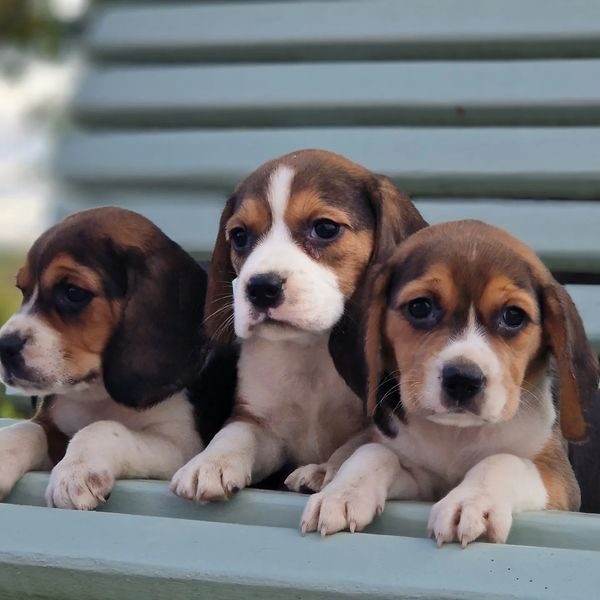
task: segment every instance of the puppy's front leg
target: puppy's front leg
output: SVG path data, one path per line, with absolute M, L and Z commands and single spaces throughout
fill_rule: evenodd
M 341 467 L 331 482 L 320 492 L 310 497 L 301 519 L 301 529 L 303 533 L 319 530 L 323 536 L 347 529 L 352 532 L 364 529 L 376 516 L 382 512 L 387 498 L 406 499 L 418 498 L 419 486 L 413 475 L 403 468 L 397 455 L 391 450 L 379 443 L 369 443 L 359 448 Z
M 497 454 L 485 458 L 469 470 L 461 483 L 432 507 L 428 525 L 428 530 L 440 547 L 443 543 L 457 541 L 464 547 L 484 534 L 489 540 L 498 543 L 504 543 L 510 531 L 513 513 L 529 510 L 540 510 L 546 508 L 548 496 L 543 480 L 534 462 L 509 454 Z
M 251 421 L 233 419 L 213 439 L 206 449 L 190 461 L 175 474 L 171 483 L 171 489 L 178 495 L 184 498 L 201 502 L 227 499 L 234 493 L 247 486 L 253 481 L 259 481 L 274 472 L 285 463 L 285 450 L 282 442 L 258 423 Z
M 78 431 L 70 442 L 65 456 L 52 471 L 46 494 L 47 506 L 90 510 L 105 502 L 112 489 L 116 479 L 140 478 L 167 479 L 192 455 L 201 448 L 200 438 L 192 431 L 161 431 L 157 428 L 134 431 L 115 421 L 97 421 Z
M 290 491 L 301 492 L 308 490 L 314 492 L 318 492 L 334 478 L 342 465 L 359 447 L 372 441 L 374 435 L 371 427 L 361 431 L 350 439 L 333 453 L 325 463 L 303 465 L 294 470 L 286 479 L 284 483 Z
M 49 469 L 51 465 L 48 455 L 47 439 L 43 428 L 38 424 L 32 421 L 23 421 L 0 430 L 0 500 L 4 499 L 10 492 L 20 477 L 27 472 L 33 470 Z

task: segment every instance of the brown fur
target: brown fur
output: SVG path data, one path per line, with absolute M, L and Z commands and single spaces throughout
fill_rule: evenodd
M 379 376 L 382 371 L 393 373 L 400 382 L 402 405 L 408 412 L 418 411 L 425 364 L 446 345 L 449 338 L 463 329 L 469 317 L 470 306 L 474 306 L 478 324 L 485 329 L 487 337 L 503 367 L 505 389 L 512 390 L 501 419 L 508 420 L 517 412 L 523 389 L 529 390 L 548 369 L 549 352 L 554 355 L 560 376 L 560 426 L 567 439 L 580 439 L 585 432 L 583 406 L 590 400 L 598 384 L 598 362 L 584 334 L 580 318 L 565 290 L 559 285 L 531 250 L 504 232 L 476 221 L 464 221 L 430 227 L 410 237 L 386 264 L 374 272 L 366 328 L 366 340 L 369 389 L 368 406 L 370 414 L 376 413 Z M 579 492 L 559 437 L 553 436 L 535 461 L 548 491 L 550 508 L 575 509 L 579 504 Z M 419 330 L 412 326 L 401 310 L 408 302 L 423 296 L 436 299 L 442 309 L 441 321 L 431 329 Z M 518 306 L 528 315 L 529 323 L 515 335 L 505 336 L 496 330 L 495 319 L 504 306 Z
M 567 439 L 580 439 L 585 432 L 582 404 L 597 386 L 598 368 L 597 360 L 584 334 L 580 318 L 567 294 L 530 249 L 501 230 L 471 220 L 427 228 L 408 239 L 398 250 L 379 274 L 380 281 L 373 300 L 371 311 L 382 305 L 376 296 L 389 286 L 393 295 L 385 300 L 389 318 L 393 321 L 395 308 L 427 291 L 439 299 L 446 313 L 436 333 L 426 332 L 428 343 L 439 333 L 447 339 L 450 333 L 448 315 L 456 305 L 463 313 L 456 326 L 464 325 L 470 303 L 474 300 L 479 315 L 488 328 L 495 311 L 504 303 L 518 305 L 529 315 L 530 323 L 519 336 L 509 339 L 493 336 L 494 347 L 505 365 L 505 370 L 515 390 L 525 383 L 523 379 L 531 362 L 537 360 L 544 343 L 553 352 L 559 367 L 560 381 L 561 426 Z M 425 332 L 407 332 L 413 348 L 418 348 Z M 471 244 L 473 267 L 466 269 L 464 248 Z M 443 281 L 446 268 L 453 283 Z M 381 345 L 376 342 L 369 345 L 373 353 Z M 375 326 L 384 319 L 383 314 L 378 319 L 370 318 Z M 508 409 L 507 417 L 514 413 L 515 406 Z M 450 289 L 458 285 L 458 294 Z M 376 330 L 368 336 L 377 338 Z M 538 294 L 543 300 L 538 306 Z M 580 359 L 572 360 L 577 352 Z M 371 408 L 376 400 L 370 398 Z M 459 297 L 463 305 L 458 307 Z
M 544 483 L 548 496 L 547 509 L 574 511 L 578 511 L 580 507 L 580 490 L 566 454 L 563 442 L 560 437 L 560 432 L 556 432 L 549 440 L 545 447 L 534 460 L 536 466 Z
M 46 436 L 46 440 L 48 449 L 48 455 L 53 465 L 61 461 L 65 454 L 69 441 L 69 437 L 60 430 L 56 425 L 52 417 L 52 407 L 54 400 L 52 396 L 41 399 L 38 405 L 35 414 L 32 418 L 32 422 L 39 424 L 43 429 Z
M 233 298 L 231 282 L 242 267 L 245 257 L 239 255 L 231 248 L 228 237 L 231 230 L 242 225 L 257 238 L 269 228 L 271 221 L 269 204 L 266 197 L 270 175 L 281 165 L 289 165 L 295 172 L 284 219 L 294 238 L 312 258 L 330 266 L 336 271 L 342 292 L 350 299 L 361 286 L 361 281 L 368 264 L 378 260 L 392 251 L 396 244 L 425 223 L 408 198 L 400 193 L 390 181 L 339 155 L 319 150 L 301 150 L 265 163 L 238 186 L 228 201 L 222 214 L 209 273 L 206 328 L 209 335 L 226 344 L 233 339 Z M 317 218 L 328 218 L 344 226 L 344 234 L 335 242 L 322 249 L 306 240 L 307 227 Z
M 119 320 L 122 306 L 122 301 L 104 297 L 101 277 L 97 272 L 79 263 L 67 254 L 60 254 L 49 263 L 42 274 L 40 292 L 44 296 L 49 296 L 56 285 L 65 281 L 92 292 L 95 295 L 85 311 L 77 321 L 65 320 L 55 311 L 47 310 L 42 314 L 42 319 L 61 335 L 63 351 L 71 366 L 71 378 L 78 380 L 101 372 L 103 351 Z M 85 318 L 85 326 L 82 327 L 81 318 Z
M 130 211 L 107 207 L 76 213 L 50 229 L 37 240 L 29 251 L 26 264 L 18 274 L 17 281 L 26 302 L 37 285 L 36 315 L 59 334 L 69 380 L 73 382 L 103 375 L 104 383 L 113 398 L 126 404 L 151 404 L 184 387 L 183 379 L 191 379 L 202 357 L 202 304 L 197 300 L 204 295 L 205 275 L 196 262 L 147 219 Z M 58 285 L 76 285 L 92 294 L 92 300 L 76 314 L 61 313 L 53 297 Z M 176 365 L 178 356 L 182 362 Z

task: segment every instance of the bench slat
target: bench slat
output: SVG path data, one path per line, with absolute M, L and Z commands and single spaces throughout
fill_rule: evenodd
M 108 502 L 98 510 L 105 512 L 183 519 L 268 527 L 283 527 L 297 530 L 307 496 L 288 492 L 276 492 L 252 489 L 245 490 L 230 501 L 200 505 L 182 500 L 170 492 L 165 482 L 151 481 L 118 481 Z M 526 512 L 517 516 L 509 540 L 509 544 L 558 548 L 600 551 L 600 519 L 579 513 L 553 512 Z M 389 501 L 384 512 L 367 530 L 371 534 L 424 538 L 431 504 L 426 503 Z M 22 478 L 6 501 L 10 504 L 45 507 L 44 494 L 48 480 L 48 473 L 29 473 Z
M 281 598 L 283 594 L 300 598 L 343 598 L 350 594 L 376 598 L 467 598 L 588 599 L 597 591 L 598 552 L 591 551 L 488 544 L 477 544 L 467 554 L 457 543 L 438 550 L 431 540 L 396 536 L 361 534 L 339 534 L 323 541 L 318 535 L 301 537 L 297 530 L 163 518 L 2 505 L 0 509 L 0 525 L 3 535 L 0 557 L 0 589 L 3 598 L 41 597 L 68 600 L 135 597 L 183 599 L 192 597 L 221 598 Z
M 514 200 L 486 198 L 472 200 L 415 198 L 416 205 L 430 223 L 472 218 L 482 220 L 507 230 L 533 248 L 553 270 L 600 272 L 600 246 L 597 233 L 600 229 L 600 203 L 573 201 Z M 56 217 L 61 218 L 73 212 L 87 208 L 105 205 L 109 196 L 110 203 L 136 210 L 155 222 L 170 236 L 186 248 L 195 252 L 211 253 L 213 247 L 221 212 L 227 196 L 223 193 L 159 192 L 139 192 L 115 189 L 106 194 L 83 196 L 77 194 L 77 200 L 63 203 Z
M 105 69 L 94 72 L 82 85 L 74 104 L 75 113 L 85 124 L 133 127 L 197 126 L 220 127 L 253 126 L 374 125 L 600 125 L 600 60 L 568 61 L 390 63 L 300 64 L 245 66 L 185 66 Z
M 93 186 L 124 185 L 148 188 L 167 187 L 211 187 L 230 190 L 259 164 L 276 156 L 301 148 L 320 147 L 341 153 L 375 171 L 388 174 L 405 190 L 415 195 L 445 196 L 580 197 L 599 197 L 600 173 L 597 158 L 600 154 L 600 128 L 422 128 L 358 128 L 314 128 L 239 130 L 194 130 L 126 133 L 112 132 L 75 134 L 65 140 L 58 161 L 58 169 L 68 181 Z
M 369 0 L 369 2 L 260 2 L 205 4 L 153 2 L 145 4 L 105 7 L 93 22 L 88 39 L 89 48 L 97 58 L 128 61 L 261 61 L 432 58 L 600 56 L 600 6 L 593 0 L 509 0 L 499 3 L 494 0 L 448 0 L 442 3 L 435 0 Z

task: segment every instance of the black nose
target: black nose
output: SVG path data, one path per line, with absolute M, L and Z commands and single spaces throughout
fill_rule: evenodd
M 283 297 L 283 282 L 280 276 L 274 273 L 267 273 L 254 276 L 250 278 L 247 284 L 246 289 L 247 296 L 249 300 L 255 307 L 263 309 L 275 307 L 280 303 Z
M 10 334 L 0 337 L 0 359 L 3 364 L 12 364 L 18 356 L 19 357 L 21 350 L 24 346 L 26 339 L 16 334 Z
M 465 403 L 474 397 L 483 387 L 485 383 L 485 377 L 479 367 L 473 364 L 452 364 L 444 366 L 442 373 L 442 387 L 449 398 L 458 404 Z

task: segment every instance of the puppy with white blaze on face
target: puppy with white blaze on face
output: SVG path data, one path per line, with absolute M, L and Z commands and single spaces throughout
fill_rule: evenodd
M 324 461 L 365 427 L 363 404 L 337 371 L 356 361 L 347 348 L 354 348 L 356 309 L 360 305 L 366 267 L 388 255 L 399 242 L 426 225 L 410 201 L 387 180 L 338 155 L 316 150 L 306 150 L 292 153 L 264 164 L 239 185 L 225 206 L 210 270 L 206 308 L 206 332 L 227 343 L 235 334 L 242 340 L 234 414 L 205 450 L 175 474 L 171 488 L 182 497 L 200 501 L 221 500 L 253 482 L 257 482 L 284 467 L 300 467 L 285 480 L 289 489 L 320 489 L 327 476 Z
M 25 266 L 18 272 L 17 285 L 23 293 L 22 307 L 0 328 L 0 377 L 5 383 L 37 398 L 37 410 L 33 418 L 0 430 L 0 495 L 3 499 L 22 475 L 29 470 L 52 470 L 46 496 L 48 506 L 93 510 L 109 496 L 116 478 L 168 478 L 207 443 L 229 414 L 235 386 L 235 351 L 210 348 L 203 330 L 203 304 L 207 282 L 206 272 L 185 252 L 142 215 L 116 208 L 99 208 L 72 215 L 43 234 L 30 249 Z M 219 387 L 218 402 L 213 390 Z
M 587 436 L 582 404 L 589 403 L 598 387 L 598 360 L 584 333 L 582 322 L 569 296 L 529 248 L 505 232 L 477 221 L 461 221 L 431 226 L 409 237 L 383 265 L 373 269 L 368 305 L 362 325 L 365 340 L 364 360 L 368 367 L 368 409 L 374 420 L 370 439 L 345 461 L 327 486 L 309 499 L 300 524 L 303 532 L 319 530 L 323 536 L 343 529 L 362 530 L 383 509 L 386 499 L 437 501 L 429 518 L 429 530 L 439 545 L 457 540 L 464 546 L 485 534 L 490 541 L 506 542 L 515 512 L 546 509 L 579 510 L 580 492 L 567 458 L 561 431 L 568 440 L 578 441 Z M 557 377 L 560 415 L 557 419 L 551 387 Z

